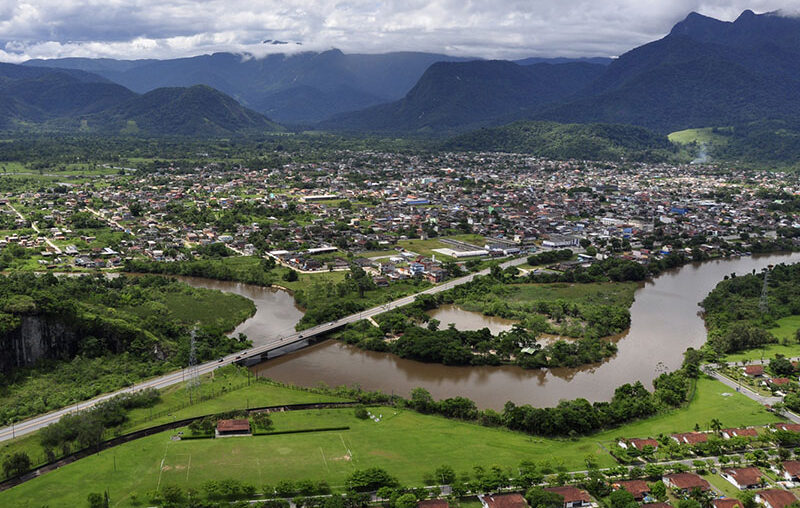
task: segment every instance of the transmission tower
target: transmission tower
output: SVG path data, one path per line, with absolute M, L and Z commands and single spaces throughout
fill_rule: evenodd
M 760 297 L 759 305 L 759 309 L 762 314 L 766 314 L 768 311 L 768 301 L 767 297 L 768 291 L 768 285 L 769 269 L 764 269 L 764 275 L 762 289 Z
M 200 381 L 197 364 L 196 349 L 196 328 L 193 328 L 191 334 L 190 345 L 189 364 L 187 370 L 187 374 L 188 378 L 186 388 L 189 395 L 190 404 L 192 404 L 199 390 Z

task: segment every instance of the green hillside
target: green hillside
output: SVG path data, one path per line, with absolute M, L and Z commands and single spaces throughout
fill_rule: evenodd
M 638 127 L 606 124 L 562 124 L 551 122 L 517 122 L 502 127 L 486 128 L 455 137 L 444 143 L 444 147 L 449 150 L 478 151 L 495 151 L 525 153 L 548 158 L 563 159 L 617 160 L 623 158 L 630 160 L 660 161 L 676 158 L 678 154 L 677 149 L 666 137 Z

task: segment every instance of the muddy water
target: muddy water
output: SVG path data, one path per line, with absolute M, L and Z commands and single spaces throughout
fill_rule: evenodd
M 511 330 L 516 321 L 494 316 L 486 316 L 478 312 L 469 311 L 452 304 L 445 304 L 427 313 L 431 318 L 436 319 L 440 322 L 440 329 L 447 328 L 450 323 L 454 324 L 456 329 L 464 331 L 480 330 L 487 327 L 494 336 L 503 331 Z
M 235 282 L 223 281 L 194 277 L 172 276 L 195 287 L 218 290 L 238 294 L 248 298 L 256 304 L 256 314 L 242 323 L 231 334 L 235 336 L 242 332 L 256 345 L 263 344 L 271 339 L 294 332 L 294 327 L 303 316 L 303 312 L 295 305 L 293 296 L 289 292 L 274 288 L 267 288 Z
M 574 369 L 559 369 L 528 371 L 514 367 L 451 367 L 405 360 L 387 354 L 368 352 L 333 341 L 329 341 L 259 365 L 254 368 L 257 374 L 285 382 L 309 386 L 324 383 L 330 385 L 359 385 L 366 389 L 375 389 L 407 395 L 413 387 L 425 387 L 437 398 L 465 395 L 475 400 L 480 407 L 501 408 L 506 400 L 543 406 L 556 404 L 559 400 L 583 397 L 593 401 L 610 399 L 616 386 L 639 379 L 649 385 L 662 370 L 679 368 L 685 348 L 702 346 L 706 334 L 698 303 L 724 276 L 734 272 L 741 274 L 775 263 L 800 261 L 800 253 L 736 258 L 689 265 L 663 274 L 638 290 L 631 311 L 631 328 L 618 339 L 619 350 L 616 356 L 600 364 Z

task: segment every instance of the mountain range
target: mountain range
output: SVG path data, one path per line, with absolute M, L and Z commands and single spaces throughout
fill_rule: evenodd
M 171 60 L 60 59 L 28 61 L 23 65 L 4 64 L 0 69 L 0 129 L 27 126 L 152 133 L 207 134 L 277 129 L 269 118 L 287 124 L 328 130 L 418 134 L 456 134 L 480 127 L 501 125 L 520 120 L 638 125 L 662 133 L 691 128 L 794 121 L 800 111 L 800 19 L 775 13 L 757 14 L 746 10 L 734 22 L 724 22 L 692 12 L 660 40 L 640 46 L 612 60 L 603 58 L 574 60 L 533 58 L 514 61 L 473 60 L 428 53 L 390 53 L 379 55 L 347 55 L 337 50 L 260 57 L 223 53 Z
M 279 126 L 260 114 L 246 109 L 230 97 L 207 86 L 197 85 L 186 88 L 161 88 L 141 95 L 98 75 L 79 70 L 32 67 L 0 63 L 0 129 L 38 128 L 47 129 L 107 133 L 139 133 L 149 135 L 190 135 L 217 136 L 254 130 L 263 131 L 278 130 Z
M 345 54 L 338 49 L 322 52 L 304 52 L 290 55 L 274 54 L 262 58 L 225 53 L 166 60 L 122 60 L 74 58 L 27 61 L 26 66 L 78 69 L 94 73 L 139 93 L 145 93 L 161 87 L 183 87 L 201 84 L 215 88 L 231 96 L 245 106 L 281 122 L 291 124 L 318 122 L 338 113 L 355 110 L 401 98 L 411 89 L 426 69 L 433 63 L 443 61 L 463 61 L 468 59 L 432 53 L 401 52 L 371 55 L 365 54 Z
M 767 119 L 793 119 L 800 111 L 800 20 L 771 13 L 758 15 L 746 10 L 735 22 L 724 22 L 694 13 L 676 25 L 666 37 L 627 52 L 605 66 L 585 63 L 585 73 L 561 72 L 568 64 L 535 65 L 536 71 L 524 75 L 526 68 L 509 62 L 504 64 L 475 61 L 454 65 L 437 64 L 430 67 L 407 96 L 397 102 L 341 115 L 323 126 L 354 130 L 425 132 L 431 129 L 464 130 L 484 125 L 497 125 L 520 119 L 551 120 L 562 122 L 599 122 L 638 125 L 665 132 L 695 127 L 725 125 Z M 536 90 L 536 80 L 542 80 L 545 91 Z

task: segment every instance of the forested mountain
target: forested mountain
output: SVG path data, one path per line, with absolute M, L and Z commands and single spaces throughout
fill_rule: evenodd
M 114 133 L 139 133 L 149 135 L 191 135 L 210 136 L 257 130 L 275 130 L 279 127 L 260 114 L 243 107 L 230 97 L 208 87 L 200 86 L 156 90 L 141 96 L 122 86 L 111 82 L 105 78 L 84 71 L 28 67 L 10 64 L 0 64 L 0 129 L 34 129 Z
M 438 62 L 430 67 L 411 91 L 400 101 L 373 107 L 363 111 L 339 115 L 322 125 L 329 128 L 380 131 L 450 131 L 482 126 L 521 113 L 531 106 L 548 104 L 564 98 L 584 88 L 603 72 L 604 66 L 598 64 L 580 63 L 518 65 L 507 61 L 473 61 L 457 63 Z
M 768 119 L 792 119 L 800 112 L 800 20 L 771 13 L 758 15 L 746 10 L 735 22 L 725 22 L 692 13 L 664 38 L 629 51 L 606 66 L 596 65 L 582 75 L 565 72 L 554 74 L 561 66 L 592 65 L 575 63 L 551 65 L 549 72 L 539 64 L 513 67 L 510 62 L 474 62 L 432 66 L 404 99 L 342 116 L 322 125 L 327 128 L 381 131 L 465 130 L 471 127 L 504 123 L 522 119 L 551 120 L 572 123 L 598 122 L 641 125 L 664 133 L 692 127 L 730 125 Z
M 82 71 L 39 68 L 35 69 L 11 64 L 0 64 L 0 127 L 7 128 L 19 123 L 39 122 L 61 116 L 74 116 L 96 112 L 122 103 L 134 97 L 134 93 L 127 89 L 104 78 Z
M 657 134 L 640 127 L 604 124 L 560 124 L 552 122 L 538 122 L 522 121 L 499 127 L 482 129 L 457 136 L 445 142 L 443 146 L 446 150 L 465 151 L 494 151 L 518 153 L 529 153 L 537 156 L 558 159 L 617 160 L 623 158 L 630 160 L 663 161 L 675 156 L 676 148 L 665 136 Z
M 262 115 L 243 107 L 232 98 L 207 86 L 197 85 L 187 88 L 162 88 L 144 94 L 117 106 L 87 117 L 83 120 L 90 129 L 97 128 L 115 131 L 138 132 L 160 135 L 218 136 L 236 132 L 271 131 L 280 129 L 277 125 Z
M 461 61 L 466 59 L 428 53 L 402 52 L 371 55 L 361 54 L 345 54 L 337 49 L 323 52 L 306 52 L 289 55 L 275 54 L 260 58 L 224 53 L 168 60 L 147 60 L 125 61 L 75 58 L 27 61 L 25 66 L 42 66 L 89 70 L 140 93 L 163 87 L 185 87 L 200 84 L 207 85 L 230 95 L 246 106 L 281 122 L 290 123 L 316 122 L 341 112 L 355 110 L 400 98 L 410 90 L 428 67 L 438 61 Z
M 529 113 L 531 117 L 576 122 L 598 121 L 637 124 L 666 132 L 693 127 L 727 125 L 764 119 L 793 118 L 800 110 L 800 99 L 797 93 L 800 83 L 800 20 L 772 14 L 756 15 L 747 10 L 735 22 L 723 22 L 694 13 L 675 26 L 667 37 L 635 49 L 619 57 L 580 97 L 542 112 L 534 106 Z

